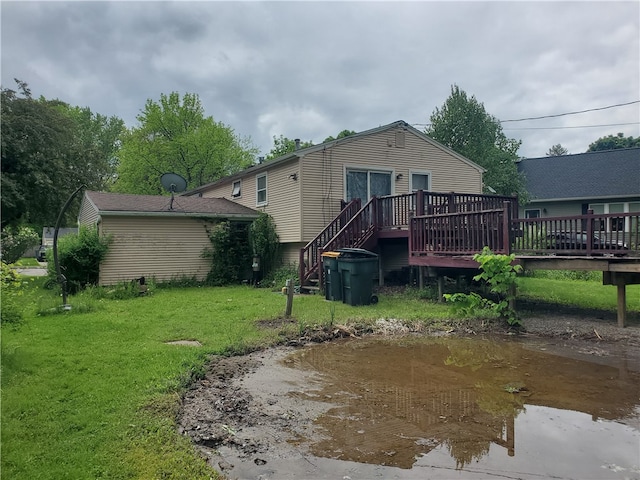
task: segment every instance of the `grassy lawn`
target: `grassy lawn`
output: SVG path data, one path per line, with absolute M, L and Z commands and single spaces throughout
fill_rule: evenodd
M 394 295 L 381 295 L 378 305 L 353 307 L 337 302 L 328 302 L 320 295 L 296 296 L 292 313 L 296 321 L 285 327 L 262 329 L 256 321 L 279 319 L 285 310 L 285 297 L 279 293 L 247 287 L 205 287 L 157 289 L 147 296 L 122 300 L 109 300 L 83 294 L 70 298 L 72 312 L 45 316 L 48 306 L 60 304 L 60 297 L 39 287 L 43 279 L 32 281 L 22 302 L 25 307 L 25 320 L 17 327 L 2 325 L 2 432 L 2 473 L 4 478 L 47 479 L 124 478 L 216 478 L 188 441 L 175 432 L 175 418 L 182 389 L 202 371 L 207 355 L 241 351 L 275 343 L 282 333 L 295 334 L 308 325 L 374 321 L 379 318 L 394 318 L 435 324 L 451 315 L 448 306 L 422 300 L 417 292 Z M 594 282 L 522 278 L 519 287 L 519 295 L 594 308 L 616 309 L 615 288 Z M 629 310 L 640 310 L 640 286 L 630 286 L 628 290 Z M 170 340 L 198 340 L 203 347 L 167 345 Z
M 533 300 L 539 300 L 549 303 L 562 305 L 577 306 L 583 308 L 616 311 L 617 301 L 617 287 L 610 285 L 602 285 L 601 281 L 575 281 L 546 278 L 519 277 L 518 282 L 518 297 Z M 640 312 L 640 285 L 627 285 L 626 290 L 627 312 Z
M 19 267 L 29 267 L 33 266 L 35 267 L 39 267 L 40 265 L 36 259 L 34 258 L 28 257 L 25 257 L 21 258 L 13 264 L 12 265 L 12 266 Z
M 49 291 L 38 288 L 34 281 L 23 301 L 27 305 L 25 319 L 19 327 L 2 326 L 2 473 L 4 478 L 52 479 L 109 478 L 208 478 L 216 476 L 197 455 L 188 441 L 176 433 L 174 419 L 181 389 L 201 370 L 207 354 L 244 350 L 252 346 L 274 343 L 280 331 L 260 329 L 255 320 L 279 318 L 285 310 L 285 297 L 278 293 L 248 287 L 157 289 L 149 296 L 123 300 L 98 300 L 82 295 L 69 298 L 73 311 L 62 314 L 38 316 L 36 311 L 61 302 Z M 294 299 L 293 314 L 298 322 L 287 326 L 292 334 L 304 325 L 336 322 L 376 320 L 380 317 L 432 321 L 449 316 L 446 306 L 427 303 L 417 298 L 383 296 L 376 306 L 356 307 L 326 301 L 320 296 L 301 296 Z M 199 340 L 201 347 L 167 345 L 167 340 Z

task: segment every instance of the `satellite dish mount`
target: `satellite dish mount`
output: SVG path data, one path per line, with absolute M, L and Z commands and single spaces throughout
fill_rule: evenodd
M 164 189 L 171 192 L 171 198 L 170 203 L 169 210 L 173 210 L 174 193 L 178 192 L 179 193 L 185 191 L 187 186 L 187 182 L 183 177 L 178 174 L 174 173 L 166 173 L 161 176 L 161 183 Z

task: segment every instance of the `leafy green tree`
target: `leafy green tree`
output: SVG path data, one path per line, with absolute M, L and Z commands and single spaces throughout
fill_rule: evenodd
M 188 188 L 193 188 L 235 173 L 253 164 L 257 149 L 253 147 L 249 139 L 238 137 L 232 128 L 216 121 L 211 117 L 206 117 L 198 95 L 187 93 L 181 98 L 176 91 L 168 95 L 162 94 L 159 101 L 147 100 L 144 110 L 136 117 L 140 125 L 125 133 L 118 155 L 117 177 L 113 190 L 120 192 L 143 194 L 156 194 L 165 193 L 160 182 L 160 175 L 170 172 L 179 174 L 186 179 Z
M 2 227 L 29 224 L 37 228 L 54 224 L 62 206 L 72 192 L 81 185 L 98 190 L 103 189 L 113 174 L 113 166 L 111 162 L 123 124 L 120 119 L 95 115 L 87 108 L 71 107 L 60 100 L 34 99 L 26 82 L 17 80 L 18 91 L 2 87 L 2 136 L 1 145 L 2 166 Z M 73 212 L 78 210 L 71 207 L 66 223 L 74 223 Z
M 610 135 L 600 138 L 589 145 L 587 152 L 602 151 L 607 150 L 627 148 L 640 147 L 640 137 L 636 137 L 630 136 L 626 137 L 621 132 L 616 135 Z
M 555 144 L 550 148 L 546 154 L 546 156 L 561 156 L 566 155 L 569 153 L 567 149 L 560 144 Z
M 436 108 L 430 119 L 430 125 L 425 132 L 430 137 L 485 168 L 484 183 L 487 190 L 493 189 L 500 194 L 508 195 L 517 194 L 523 203 L 527 198 L 524 177 L 517 171 L 518 150 L 522 141 L 507 138 L 498 119 L 487 113 L 482 103 L 478 102 L 474 96 L 470 97 L 455 84 L 451 89 L 451 94 L 441 108 Z
M 13 263 L 20 259 L 25 252 L 30 248 L 34 247 L 40 243 L 40 237 L 36 231 L 32 228 L 27 226 L 21 226 L 16 228 L 10 227 L 3 229 L 0 236 L 1 244 L 2 262 Z
M 296 144 L 295 140 L 290 139 L 281 135 L 279 137 L 273 136 L 274 145 L 268 154 L 266 155 L 265 160 L 268 161 L 278 158 L 292 152 L 296 151 Z M 312 141 L 301 141 L 300 144 L 300 148 L 306 148 L 314 145 Z
M 344 129 L 346 130 L 341 131 L 336 137 L 330 136 L 326 138 L 323 142 L 324 143 L 335 140 L 343 138 L 356 134 L 357 132 L 350 130 Z

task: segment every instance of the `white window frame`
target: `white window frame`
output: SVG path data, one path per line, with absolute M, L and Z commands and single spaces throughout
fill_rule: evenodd
M 351 171 L 367 173 L 367 193 L 369 198 L 365 199 L 362 199 L 363 205 L 370 200 L 370 173 L 374 173 L 389 174 L 391 182 L 390 187 L 391 192 L 390 195 L 395 195 L 395 171 L 392 169 L 385 169 L 384 167 L 363 165 L 343 165 L 343 198 L 347 200 L 347 173 Z
M 261 174 L 257 174 L 255 178 L 256 186 L 256 206 L 264 206 L 268 204 L 268 181 L 267 172 Z M 265 184 L 264 189 L 259 189 L 259 179 L 265 178 Z M 260 192 L 264 190 L 264 201 L 259 201 Z
M 525 218 L 541 218 L 541 209 L 537 208 L 533 208 L 531 209 L 526 209 L 524 210 Z M 537 217 L 535 217 L 529 216 L 529 212 L 537 212 Z
M 431 191 L 432 181 L 432 175 L 431 171 L 410 170 L 409 173 L 409 186 L 408 184 L 409 193 L 413 193 L 418 190 L 413 190 L 413 176 L 415 175 L 419 175 L 428 176 L 428 186 L 427 191 Z
M 231 194 L 232 198 L 240 198 L 241 196 L 242 181 L 241 180 L 237 180 L 232 183 L 232 192 Z M 236 191 L 236 184 L 237 186 L 237 194 Z

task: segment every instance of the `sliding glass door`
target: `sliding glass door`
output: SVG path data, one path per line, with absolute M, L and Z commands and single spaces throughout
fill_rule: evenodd
M 359 169 L 347 169 L 346 176 L 346 200 L 349 201 L 355 198 L 360 198 L 364 204 L 373 196 L 382 196 L 391 195 L 391 172 Z

